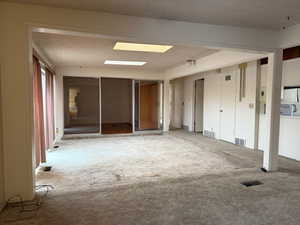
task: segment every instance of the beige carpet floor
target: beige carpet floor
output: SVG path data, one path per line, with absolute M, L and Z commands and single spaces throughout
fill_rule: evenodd
M 43 204 L 39 209 L 32 212 L 19 213 L 18 208 L 9 208 L 2 213 L 0 218 L 1 224 L 26 225 L 68 225 L 72 224 L 81 225 L 141 225 L 158 224 L 169 225 L 180 224 L 184 225 L 255 224 L 273 224 L 277 225 L 298 224 L 300 220 L 300 163 L 280 157 L 280 171 L 275 173 L 264 173 L 259 170 L 261 164 L 262 156 L 260 152 L 244 148 L 181 131 L 176 131 L 166 135 L 153 135 L 145 136 L 67 140 L 59 143 L 59 148 L 47 154 L 48 164 L 53 167 L 50 173 L 40 171 L 37 175 L 37 185 L 48 184 L 55 188 L 43 200 Z M 244 187 L 241 182 L 251 180 L 260 180 L 262 185 L 251 187 Z

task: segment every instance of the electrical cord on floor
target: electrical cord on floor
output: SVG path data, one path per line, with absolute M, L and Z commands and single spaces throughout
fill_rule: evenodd
M 2 213 L 7 212 L 9 213 L 10 209 L 12 209 L 16 208 L 16 212 L 15 210 L 16 215 L 14 215 L 12 219 L 5 219 L 4 222 L 15 222 L 20 220 L 24 220 L 33 219 L 37 214 L 37 212 L 42 205 L 44 198 L 48 195 L 50 191 L 54 189 L 55 188 L 51 185 L 38 185 L 35 187 L 36 193 L 36 197 L 34 200 L 28 201 L 24 201 L 21 195 L 16 195 L 8 199 L 6 206 Z

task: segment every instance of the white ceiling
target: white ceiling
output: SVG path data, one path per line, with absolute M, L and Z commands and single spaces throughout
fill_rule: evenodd
M 93 37 L 70 36 L 58 34 L 38 33 L 33 32 L 33 41 L 48 57 L 56 66 L 72 66 L 95 67 L 120 68 L 124 68 L 124 66 L 103 65 L 105 60 L 116 60 L 139 61 L 145 61 L 148 63 L 139 68 L 154 70 L 164 70 L 177 65 L 185 63 L 187 59 L 194 59 L 209 55 L 216 52 L 218 50 L 212 50 L 205 48 L 200 48 L 180 46 L 175 46 L 165 53 L 146 53 L 144 52 L 116 51 L 112 49 L 117 40 L 105 39 Z M 131 68 L 133 66 L 125 66 Z
M 90 10 L 94 10 L 127 15 L 175 20 L 214 24 L 252 27 L 261 28 L 279 29 L 285 26 L 289 26 L 296 22 L 300 22 L 300 0 L 83 0 L 79 1 L 69 0 L 7 0 L 9 1 L 25 3 L 30 3 L 60 7 Z M 287 21 L 287 16 L 291 16 L 291 21 Z

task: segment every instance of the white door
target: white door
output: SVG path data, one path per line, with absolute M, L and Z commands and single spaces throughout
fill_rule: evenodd
M 194 120 L 195 128 L 195 132 L 203 132 L 203 115 L 204 91 L 204 80 L 202 79 L 200 80 L 196 80 L 195 83 L 195 112 L 194 116 L 195 122 Z
M 234 143 L 235 135 L 235 119 L 236 97 L 236 74 L 222 74 L 221 77 L 221 91 L 220 118 L 220 139 L 233 143 Z

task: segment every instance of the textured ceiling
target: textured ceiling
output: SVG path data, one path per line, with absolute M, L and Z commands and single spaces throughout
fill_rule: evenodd
M 78 9 L 102 11 L 119 14 L 146 17 L 195 22 L 214 24 L 218 24 L 238 26 L 243 26 L 259 28 L 281 29 L 284 26 L 288 26 L 300 20 L 300 0 L 83 0 L 79 1 L 69 0 L 7 0 L 12 2 L 29 3 L 52 6 Z M 291 21 L 287 21 L 287 16 L 291 16 Z
M 33 39 L 35 43 L 49 58 L 56 66 L 72 66 L 95 67 L 104 66 L 106 67 L 121 68 L 120 66 L 104 65 L 104 60 L 114 60 L 145 61 L 148 63 L 140 68 L 155 70 L 163 70 L 176 65 L 185 63 L 187 59 L 199 58 L 216 52 L 216 50 L 212 50 L 205 48 L 199 48 L 180 46 L 175 46 L 164 54 L 156 53 L 135 52 L 127 51 L 117 51 L 113 50 L 113 47 L 116 42 L 116 40 L 87 37 L 71 36 L 57 34 L 39 33 L 33 33 Z

